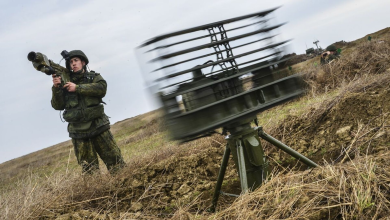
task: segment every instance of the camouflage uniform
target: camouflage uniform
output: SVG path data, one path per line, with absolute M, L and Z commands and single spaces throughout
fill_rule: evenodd
M 92 172 L 99 169 L 99 166 L 97 154 L 98 154 L 105 164 L 110 172 L 114 173 L 125 165 L 120 150 L 116 144 L 110 130 L 107 130 L 102 133 L 92 138 L 86 139 L 77 139 L 73 138 L 72 141 L 74 146 L 75 154 L 77 158 L 79 164 L 82 166 L 83 172 Z
M 322 65 L 325 64 L 329 63 L 333 60 L 337 59 L 341 56 L 340 55 L 337 50 L 335 46 L 333 45 L 331 45 L 326 48 L 326 51 L 331 51 L 336 53 L 332 54 L 329 54 L 325 59 L 322 55 L 320 61 Z
M 76 92 L 69 92 L 60 88 L 52 86 L 52 98 L 51 103 L 53 108 L 57 110 L 65 110 L 63 114 L 64 119 L 68 122 L 68 131 L 73 143 L 75 152 L 78 162 L 82 167 L 83 172 L 91 173 L 95 170 L 99 169 L 98 159 L 97 154 L 102 159 L 111 173 L 116 171 L 125 165 L 120 150 L 115 141 L 110 131 L 110 123 L 108 117 L 104 114 L 104 110 L 102 98 L 106 95 L 107 83 L 100 74 L 93 72 L 87 72 L 85 69 L 84 73 L 71 73 L 70 77 L 71 81 L 76 84 Z M 81 56 L 85 60 L 88 64 L 88 59 Z M 67 61 L 67 67 L 69 70 L 69 65 Z M 70 53 L 72 59 L 72 50 Z

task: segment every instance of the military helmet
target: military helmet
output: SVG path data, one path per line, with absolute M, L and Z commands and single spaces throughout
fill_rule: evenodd
M 86 66 L 89 62 L 89 61 L 86 55 L 80 50 L 73 50 L 69 52 L 69 58 L 66 62 L 66 68 L 70 70 L 70 67 L 69 60 L 74 57 L 78 57 L 82 59 L 85 63 Z
M 338 49 L 333 45 L 329 45 L 326 49 L 326 51 L 335 51 Z

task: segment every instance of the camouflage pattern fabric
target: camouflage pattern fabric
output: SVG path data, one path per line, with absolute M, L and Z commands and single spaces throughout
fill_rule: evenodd
M 337 50 L 336 46 L 332 44 L 333 45 L 330 45 L 324 50 L 329 51 L 336 51 Z
M 69 122 L 68 127 L 68 131 L 73 143 L 78 162 L 82 167 L 83 173 L 92 173 L 99 169 L 98 154 L 104 162 L 111 173 L 115 173 L 118 169 L 122 168 L 125 164 L 120 151 L 110 131 L 110 123 L 107 115 L 105 115 L 104 111 L 102 98 L 106 95 L 107 84 L 101 75 L 93 72 L 87 72 L 83 73 L 72 73 L 70 76 L 71 82 L 76 84 L 76 92 L 69 92 L 60 88 L 52 87 L 52 98 L 51 103 L 53 108 L 57 110 L 64 110 L 63 118 Z
M 107 83 L 100 74 L 97 74 L 88 72 L 83 74 L 70 74 L 71 81 L 76 84 L 76 92 L 70 92 L 52 86 L 52 98 L 51 103 L 53 108 L 57 110 L 67 110 L 63 113 L 66 120 L 66 114 L 75 109 L 80 109 L 80 113 L 75 112 L 76 115 L 80 115 L 86 113 L 88 108 L 92 108 L 102 103 L 102 98 L 105 96 L 107 88 Z M 71 121 L 68 126 L 68 130 L 70 138 L 76 138 L 80 139 L 88 138 L 109 129 L 109 122 L 108 118 L 103 112 L 100 117 L 98 117 L 92 121 L 81 119 L 79 122 Z M 91 82 L 91 76 L 93 76 L 93 80 Z
M 85 83 L 84 80 L 84 74 L 80 74 L 76 75 L 74 73 L 71 77 L 71 81 L 76 84 L 77 84 L 75 93 L 82 95 L 80 96 L 93 97 L 97 97 L 102 98 L 105 96 L 107 88 L 107 84 L 106 82 L 101 75 L 98 75 L 94 78 L 92 83 Z M 67 104 L 65 99 L 69 92 L 53 86 L 52 89 L 52 98 L 51 102 L 52 106 L 55 110 L 64 110 Z
M 121 155 L 120 150 L 115 141 L 110 131 L 108 130 L 92 138 L 84 139 L 72 139 L 74 147 L 75 154 L 77 158 L 78 164 L 82 166 L 83 173 L 93 173 L 99 169 L 99 163 L 97 154 L 102 159 L 110 173 L 113 174 L 126 165 Z

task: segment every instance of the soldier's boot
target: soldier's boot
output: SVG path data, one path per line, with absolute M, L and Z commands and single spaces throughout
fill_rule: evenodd
M 95 173 L 99 170 L 99 166 L 98 162 L 97 162 L 88 163 L 88 162 L 84 160 L 85 161 L 82 161 L 80 165 L 82 166 L 82 172 L 85 174 L 91 174 Z M 97 157 L 96 160 L 97 161 Z

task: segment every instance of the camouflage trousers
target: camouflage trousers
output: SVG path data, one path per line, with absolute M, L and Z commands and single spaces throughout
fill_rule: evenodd
M 108 130 L 94 137 L 87 139 L 72 139 L 73 144 L 76 157 L 78 161 L 78 164 L 82 166 L 83 173 L 92 173 L 99 169 L 99 163 L 97 154 L 102 159 L 110 173 L 112 174 L 116 172 L 120 169 L 126 165 L 123 159 L 119 148 L 116 143 L 109 129 Z

